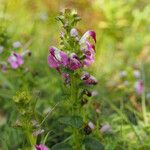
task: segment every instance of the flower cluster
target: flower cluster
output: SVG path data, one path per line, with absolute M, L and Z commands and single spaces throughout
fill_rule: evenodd
M 53 68 L 60 69 L 61 65 L 62 66 L 71 70 L 75 70 L 80 68 L 84 66 L 90 66 L 94 61 L 95 50 L 95 46 L 90 43 L 87 41 L 88 37 L 92 37 L 96 43 L 96 35 L 94 31 L 87 31 L 81 38 L 79 42 L 81 48 L 80 48 L 83 53 L 84 57 L 84 59 L 83 60 L 79 59 L 79 58 L 76 53 L 71 53 L 70 55 L 55 47 L 50 47 L 50 53 L 48 57 L 48 63 L 52 69 Z M 72 30 L 76 30 L 77 33 L 77 30 L 72 28 L 70 35 L 71 36 L 79 35 L 76 33 L 71 33 L 76 31 L 72 31 Z
M 27 54 L 29 56 L 31 55 L 31 51 L 27 50 L 22 50 L 22 52 L 20 53 L 16 52 L 16 50 L 21 49 L 23 49 L 22 44 L 18 41 L 17 41 L 12 44 L 13 50 L 11 51 L 11 55 L 10 53 L 7 59 L 6 57 L 4 61 L 0 61 L 0 69 L 2 72 L 6 72 L 9 67 L 9 66 L 13 69 L 17 69 L 21 67 L 24 63 L 24 58 Z M 0 48 L 0 53 L 4 54 L 2 53 L 4 53 L 4 49 L 1 45 Z
M 15 52 L 13 52 L 8 58 L 8 63 L 10 64 L 11 68 L 16 69 L 21 66 L 24 62 L 22 55 L 19 54 Z

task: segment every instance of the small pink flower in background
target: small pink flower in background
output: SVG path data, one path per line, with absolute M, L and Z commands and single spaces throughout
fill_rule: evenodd
M 142 95 L 144 89 L 144 85 L 142 80 L 140 80 L 135 83 L 135 88 L 136 92 L 138 95 Z
M 19 67 L 24 63 L 22 55 L 19 54 L 15 52 L 14 51 L 11 55 L 10 57 L 9 55 L 8 62 L 11 66 L 13 69 L 17 69 Z
M 35 146 L 36 148 L 36 150 L 48 150 L 48 149 L 45 145 L 41 144 Z

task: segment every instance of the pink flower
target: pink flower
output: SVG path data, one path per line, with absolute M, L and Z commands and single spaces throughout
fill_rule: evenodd
M 72 53 L 70 59 L 69 64 L 69 68 L 72 70 L 76 70 L 82 67 L 82 65 L 80 61 L 79 60 L 79 59 L 75 53 Z
M 14 51 L 8 59 L 9 64 L 10 64 L 13 69 L 17 69 L 19 67 L 24 63 L 23 58 L 21 55 L 15 52 Z
M 80 44 L 84 44 L 87 40 L 88 37 L 91 37 L 95 42 L 96 44 L 96 33 L 94 31 L 90 30 L 88 31 L 82 36 L 80 40 Z
M 68 65 L 69 59 L 66 53 L 60 50 L 55 47 L 51 47 L 50 49 L 50 53 L 48 57 L 48 63 L 51 68 L 59 68 L 61 65 L 65 67 Z
M 135 87 L 136 92 L 138 95 L 142 95 L 144 88 L 143 82 L 144 81 L 140 80 L 136 82 Z
M 87 31 L 81 38 L 79 42 L 79 43 L 81 47 L 81 51 L 82 50 L 85 56 L 85 58 L 83 62 L 85 66 L 90 66 L 94 61 L 95 49 L 95 45 L 94 45 L 89 42 L 88 41 L 88 37 L 91 37 L 94 41 L 96 44 L 96 33 L 93 31 Z
M 45 145 L 41 144 L 35 146 L 36 148 L 36 150 L 48 150 L 48 149 Z
M 97 80 L 93 75 L 92 77 L 89 73 L 85 72 L 84 72 L 82 76 L 81 77 L 81 78 L 85 84 L 89 85 L 93 85 L 97 84 Z
M 87 45 L 86 49 L 83 50 L 84 54 L 85 54 L 85 58 L 83 62 L 85 64 L 83 65 L 89 66 L 93 63 L 94 63 L 95 50 L 94 52 L 95 47 L 91 44 L 88 42 L 86 42 L 86 47 Z

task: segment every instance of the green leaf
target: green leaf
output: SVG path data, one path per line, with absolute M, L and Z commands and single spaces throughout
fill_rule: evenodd
M 104 150 L 104 146 L 102 145 L 98 139 L 91 137 L 86 137 L 84 140 L 84 142 L 85 150 Z
M 50 149 L 53 150 L 73 150 L 71 146 L 69 144 L 65 143 L 59 143 L 55 145 Z
M 83 119 L 79 116 L 72 116 L 70 117 L 63 117 L 58 120 L 61 122 L 61 123 L 69 125 L 75 128 L 81 128 L 83 124 Z

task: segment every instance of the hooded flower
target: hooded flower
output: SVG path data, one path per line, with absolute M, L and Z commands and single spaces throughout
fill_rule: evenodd
M 60 50 L 55 47 L 51 47 L 50 49 L 50 53 L 48 57 L 48 63 L 51 68 L 59 68 L 60 64 L 61 65 L 65 67 L 68 65 L 68 61 L 69 61 L 68 57 L 66 53 Z
M 94 31 L 90 30 L 86 32 L 81 38 L 79 44 L 80 42 L 80 45 L 85 43 L 86 42 L 88 37 L 91 37 L 94 41 L 96 44 L 96 33 Z
M 23 58 L 21 55 L 15 52 L 14 51 L 8 59 L 9 64 L 10 64 L 13 69 L 17 69 L 19 67 L 24 63 Z
M 35 146 L 36 150 L 48 150 L 48 149 L 45 145 L 41 144 Z
M 93 85 L 97 84 L 97 80 L 93 75 L 92 77 L 89 73 L 85 72 L 84 72 L 82 76 L 81 77 L 81 78 L 85 84 L 89 85 Z
M 144 88 L 143 82 L 144 81 L 140 80 L 136 82 L 135 87 L 136 92 L 138 95 L 142 95 Z
M 82 65 L 80 61 L 79 60 L 79 59 L 75 53 L 72 53 L 70 59 L 69 64 L 69 68 L 72 70 L 76 70 L 82 67 Z
M 89 37 L 91 37 L 94 41 L 96 44 L 96 33 L 93 31 L 87 31 L 81 38 L 79 42 L 79 43 L 81 47 L 81 49 L 85 56 L 85 58 L 83 62 L 85 66 L 90 66 L 94 61 L 95 49 L 95 45 L 91 44 L 88 40 Z
M 89 66 L 93 63 L 94 63 L 95 50 L 94 52 L 95 47 L 91 44 L 88 42 L 86 42 L 86 49 L 83 50 L 85 57 L 84 62 L 83 60 L 84 65 Z
M 70 32 L 70 36 L 73 37 L 77 37 L 78 36 L 78 32 L 77 29 L 73 28 L 72 28 Z

